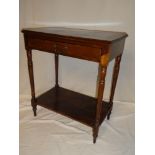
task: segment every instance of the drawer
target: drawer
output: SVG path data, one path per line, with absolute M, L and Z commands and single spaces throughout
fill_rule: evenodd
M 62 55 L 69 56 L 82 59 L 89 60 L 97 62 L 99 61 L 101 55 L 101 51 L 100 48 L 96 48 L 87 46 L 76 45 L 74 44 L 60 43 L 56 43 L 57 54 L 58 53 Z
M 30 38 L 29 40 L 28 38 L 28 46 L 30 49 L 34 49 L 48 52 L 61 54 L 61 55 L 73 57 L 82 59 L 89 60 L 97 62 L 99 61 L 101 55 L 101 51 L 100 48 L 91 47 L 87 46 L 73 44 L 57 42 L 52 41 L 48 40 L 38 39 L 34 38 Z
M 38 39 L 30 38 L 28 41 L 28 46 L 29 48 L 38 50 L 50 52 L 54 52 L 55 50 L 55 42 L 47 40 Z

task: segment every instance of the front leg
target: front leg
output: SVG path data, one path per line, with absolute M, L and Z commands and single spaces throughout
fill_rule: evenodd
M 101 61 L 99 65 L 99 69 L 98 73 L 99 77 L 98 92 L 97 102 L 96 111 L 96 115 L 95 124 L 93 130 L 93 141 L 95 144 L 96 140 L 96 139 L 98 135 L 99 127 L 101 119 L 102 102 L 103 94 L 104 93 L 105 81 L 106 74 L 108 61 L 108 55 L 104 55 L 101 57 Z

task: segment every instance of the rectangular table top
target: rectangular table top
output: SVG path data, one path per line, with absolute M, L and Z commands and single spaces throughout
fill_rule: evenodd
M 56 27 L 41 27 L 39 28 L 26 28 L 21 31 L 24 32 L 35 32 L 47 34 L 51 34 L 60 36 L 64 36 L 67 37 L 65 36 L 76 38 L 76 37 L 86 39 L 90 39 L 97 40 L 101 41 L 112 42 L 116 40 L 124 38 L 128 36 L 127 33 L 123 32 L 115 32 L 109 31 L 93 30 L 80 29 L 72 28 Z

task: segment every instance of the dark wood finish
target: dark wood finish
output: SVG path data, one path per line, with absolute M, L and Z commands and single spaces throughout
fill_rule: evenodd
M 58 87 L 59 87 L 58 80 L 58 71 L 59 59 L 59 55 L 57 54 L 55 54 L 55 86 Z
M 123 52 L 125 41 L 125 39 L 120 39 L 122 40 L 118 40 L 113 43 L 112 43 L 110 51 L 110 55 L 109 53 L 110 56 L 109 59 L 110 61 L 114 59 L 118 56 L 122 54 Z
M 98 87 L 99 85 L 98 92 L 97 102 L 96 113 L 96 118 L 93 130 L 93 141 L 95 144 L 96 140 L 96 139 L 98 135 L 98 131 L 100 123 L 101 115 L 102 115 L 101 111 L 103 106 L 102 105 L 102 101 L 103 95 L 105 84 L 105 78 L 106 74 L 107 66 L 102 66 L 100 63 L 99 68 L 99 83 Z
M 28 39 L 28 47 L 31 49 L 35 49 L 51 53 L 54 53 L 61 54 L 61 55 L 73 57 L 88 60 L 98 62 L 101 55 L 101 50 L 98 48 L 90 47 L 82 45 L 76 45 L 72 44 L 64 43 L 55 42 L 41 39 Z M 91 50 L 91 54 L 90 56 L 90 52 Z
M 95 30 L 77 29 L 73 28 L 55 27 L 41 27 L 39 28 L 31 28 L 23 29 L 23 32 L 32 33 L 38 33 L 39 35 L 42 34 L 47 34 L 45 35 L 51 34 L 55 37 L 59 37 L 64 39 L 65 38 L 69 39 L 84 40 L 96 40 L 102 42 L 108 42 L 110 43 L 117 40 L 127 37 L 127 34 L 124 32 L 119 32 L 105 31 Z
M 89 30 L 79 29 L 61 28 L 52 27 L 50 28 L 37 28 L 23 29 L 25 44 L 25 48 L 27 51 L 28 63 L 29 75 L 30 79 L 32 100 L 31 101 L 34 113 L 36 116 L 36 106 L 39 105 L 52 110 L 59 113 L 92 127 L 93 131 L 93 140 L 95 144 L 98 135 L 99 127 L 107 115 L 109 120 L 113 104 L 113 99 L 118 75 L 121 56 L 123 52 L 124 45 L 127 34 L 123 32 L 113 32 L 107 31 Z M 99 63 L 98 82 L 98 87 L 97 91 L 98 93 L 97 98 L 90 97 L 76 92 L 59 87 L 58 80 L 58 73 L 59 55 L 61 55 L 92 61 Z M 33 72 L 32 55 L 31 50 L 33 49 L 40 50 L 45 52 L 54 53 L 55 55 L 55 87 L 39 96 L 40 97 L 35 98 L 35 93 Z M 105 84 L 105 80 L 107 67 L 109 62 L 114 59 L 116 58 L 115 66 L 114 67 L 112 85 L 111 90 L 110 101 L 106 102 L 102 101 Z
M 97 99 L 86 95 L 69 90 L 64 88 L 59 87 L 57 88 L 55 87 L 37 97 L 37 105 L 47 108 L 61 114 L 69 117 L 91 127 L 93 127 L 95 123 L 95 112 Z M 110 109 L 109 103 L 107 102 L 102 102 L 103 104 L 102 111 L 101 109 L 102 117 L 100 120 L 99 124 L 103 123 L 102 122 L 105 118 Z
M 111 113 L 113 106 L 113 102 L 114 94 L 115 90 L 118 77 L 120 66 L 120 65 L 122 54 L 120 55 L 115 58 L 115 62 L 113 70 L 112 81 L 111 87 L 110 98 L 111 109 L 107 116 L 108 121 L 110 118 Z
M 31 50 L 27 50 L 28 67 L 29 75 L 31 90 L 31 97 L 32 95 L 31 101 L 32 109 L 33 107 L 34 116 L 36 116 L 36 112 L 37 108 L 36 105 L 35 90 L 34 80 L 33 69 L 32 55 L 32 51 Z

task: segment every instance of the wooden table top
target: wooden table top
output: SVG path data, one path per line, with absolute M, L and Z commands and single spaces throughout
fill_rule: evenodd
M 102 41 L 112 42 L 116 40 L 124 38 L 128 36 L 127 33 L 123 32 L 115 32 L 109 31 L 93 30 L 80 29 L 72 28 L 56 27 L 42 27 L 38 28 L 26 28 L 21 31 L 24 32 L 35 32 L 47 34 L 52 34 L 60 36 L 66 36 L 76 38 L 76 37 L 86 39 L 90 39 Z

